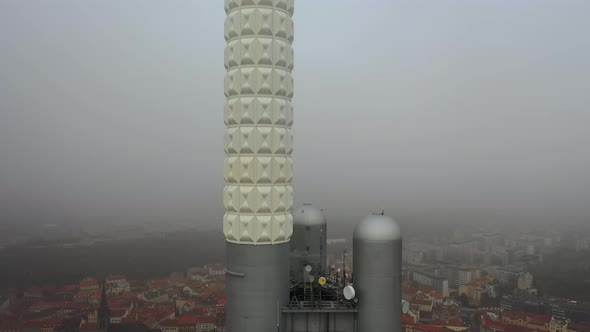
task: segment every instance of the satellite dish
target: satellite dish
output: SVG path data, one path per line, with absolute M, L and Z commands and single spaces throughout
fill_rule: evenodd
M 318 283 L 323 286 L 324 285 L 325 285 L 327 281 L 325 277 L 321 277 L 318 279 Z
M 312 270 L 312 266 L 311 265 L 307 265 L 306 264 L 305 269 L 307 272 L 311 272 Z
M 403 300 L 401 300 L 401 306 L 402 314 L 406 314 L 409 310 L 410 309 L 410 305 L 409 301 Z
M 354 287 L 350 285 L 343 288 L 343 294 L 346 300 L 351 300 L 355 298 L 355 289 L 353 288 Z
M 315 277 L 313 276 L 309 276 L 309 282 L 312 283 L 315 279 Z

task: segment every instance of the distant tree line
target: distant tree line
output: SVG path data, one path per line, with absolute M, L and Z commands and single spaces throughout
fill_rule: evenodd
M 125 274 L 132 278 L 142 279 L 147 278 L 166 276 L 173 271 L 186 271 L 186 267 L 197 266 L 213 262 L 224 262 L 224 244 L 223 235 L 219 232 L 209 232 L 187 231 L 183 230 L 156 237 L 149 237 L 124 241 L 107 242 L 85 247 L 63 248 L 57 247 L 35 248 L 31 245 L 6 248 L 0 252 L 1 271 L 0 276 L 0 288 L 17 288 L 22 290 L 34 285 L 76 283 L 86 276 L 90 276 L 102 279 L 111 274 Z

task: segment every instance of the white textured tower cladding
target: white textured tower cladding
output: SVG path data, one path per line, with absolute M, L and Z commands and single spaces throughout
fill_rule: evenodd
M 225 0 L 225 9 L 227 16 L 225 24 L 225 37 L 227 44 L 225 51 L 225 66 L 227 70 L 225 81 L 225 122 L 227 126 L 225 136 L 225 150 L 226 154 L 224 174 L 227 185 L 224 191 L 224 205 L 226 210 L 223 228 L 227 242 L 242 244 L 276 244 L 288 242 L 292 233 L 292 217 L 290 211 L 292 204 L 292 164 L 291 157 L 293 112 L 291 102 L 293 94 L 293 79 L 291 73 L 293 66 L 293 51 L 291 46 L 293 39 L 293 0 Z

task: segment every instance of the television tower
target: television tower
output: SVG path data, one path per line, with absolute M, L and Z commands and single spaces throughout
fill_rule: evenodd
M 227 71 L 224 84 L 226 100 L 224 114 L 224 120 L 226 124 L 224 174 L 226 184 L 223 197 L 225 209 L 223 228 L 226 241 L 226 267 L 227 283 L 226 328 L 228 332 L 276 332 L 282 327 L 281 308 L 287 304 L 289 293 L 289 274 L 290 240 L 293 230 L 293 218 L 290 211 L 292 206 L 292 133 L 293 111 L 291 101 L 293 94 L 293 48 L 293 0 L 225 0 L 226 19 L 225 24 L 225 67 Z

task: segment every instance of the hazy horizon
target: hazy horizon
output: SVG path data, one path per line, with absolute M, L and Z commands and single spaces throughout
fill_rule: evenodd
M 421 1 L 353 0 L 332 1 L 295 0 L 294 185 L 295 205 L 309 201 L 327 210 L 330 225 L 358 220 L 368 213 L 382 209 L 402 223 L 469 222 L 479 223 L 508 222 L 579 224 L 590 222 L 590 135 L 590 38 L 590 1 Z M 207 226 L 222 227 L 223 149 L 224 10 L 222 1 L 145 1 L 5 0 L 0 5 L 0 224 L 39 222 L 150 222 L 188 219 Z

